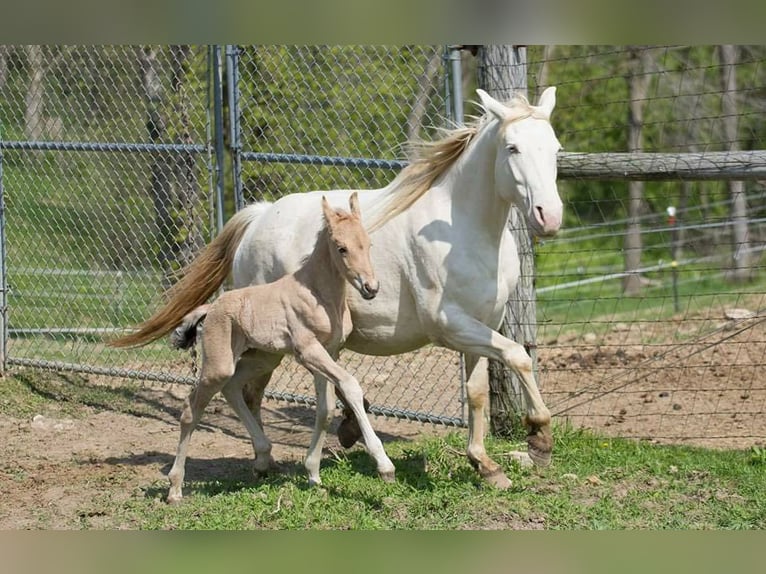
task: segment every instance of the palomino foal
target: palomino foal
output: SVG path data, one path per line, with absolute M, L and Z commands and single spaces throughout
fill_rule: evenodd
M 394 480 L 394 467 L 372 427 L 364 409 L 362 390 L 357 380 L 334 361 L 352 326 L 346 300 L 346 281 L 354 286 L 364 299 L 373 299 L 379 288 L 369 257 L 370 239 L 362 224 L 357 193 L 349 198 L 351 213 L 333 210 L 325 197 L 321 198 L 325 224 L 317 237 L 315 248 L 298 271 L 269 284 L 246 287 L 226 292 L 212 303 L 199 306 L 188 314 L 171 335 L 171 344 L 179 349 L 192 346 L 200 329 L 202 366 L 198 383 L 188 396 L 180 421 L 181 433 L 175 461 L 169 474 L 170 486 L 168 503 L 181 501 L 186 456 L 191 435 L 211 398 L 220 390 L 249 431 L 256 454 L 255 472 L 267 471 L 270 458 L 271 444 L 265 436 L 260 421 L 252 414 L 243 397 L 242 388 L 244 381 L 234 375 L 238 361 L 244 353 L 290 354 L 313 374 L 327 377 L 344 396 L 359 422 L 367 450 L 377 463 L 378 472 L 384 480 Z M 320 484 L 319 467 L 323 438 L 314 435 L 305 462 L 311 484 Z M 326 405 L 325 397 L 319 396 L 317 406 Z M 328 418 L 328 414 L 318 412 L 318 416 Z

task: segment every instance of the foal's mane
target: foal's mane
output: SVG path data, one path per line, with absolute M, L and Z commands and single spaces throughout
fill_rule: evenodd
M 465 126 L 439 130 L 443 135 L 440 139 L 433 141 L 409 141 L 410 154 L 412 159 L 409 165 L 403 169 L 394 181 L 381 209 L 376 215 L 369 227 L 369 231 L 374 231 L 396 216 L 405 211 L 410 207 L 432 187 L 436 180 L 446 172 L 458 159 L 475 139 L 478 134 L 490 123 L 488 115 L 475 118 Z M 507 104 L 509 113 L 503 122 L 503 126 L 530 117 L 549 119 L 540 113 L 538 109 L 530 105 L 527 99 L 522 94 L 515 94 Z

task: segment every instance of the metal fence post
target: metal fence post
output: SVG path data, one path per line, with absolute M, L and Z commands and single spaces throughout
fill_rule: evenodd
M 462 125 L 464 122 L 464 113 L 462 87 L 462 64 L 461 53 L 462 47 L 453 45 L 448 48 L 449 54 L 451 85 L 452 99 L 451 97 L 452 109 L 452 119 L 456 125 Z
M 0 149 L 0 376 L 4 375 L 6 371 L 7 343 L 8 336 L 7 323 L 7 297 L 6 264 L 5 217 L 3 159 L 3 153 Z
M 224 149 L 223 126 L 223 102 L 222 79 L 221 52 L 220 46 L 216 45 L 212 46 L 213 60 L 213 67 L 212 71 L 213 75 L 214 123 L 214 139 L 216 162 L 216 217 L 217 228 L 219 232 L 223 227 L 223 205 L 224 183 Z
M 239 117 L 240 112 L 239 87 L 239 48 L 234 45 L 226 45 L 226 52 L 227 80 L 229 115 L 229 128 L 230 132 L 229 145 L 232 158 L 232 169 L 234 192 L 235 211 L 241 210 L 245 205 L 243 194 L 241 176 L 241 133 Z

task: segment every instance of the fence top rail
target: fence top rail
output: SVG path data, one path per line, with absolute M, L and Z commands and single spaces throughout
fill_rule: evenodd
M 766 150 L 749 151 L 695 152 L 671 153 L 588 153 L 560 152 L 558 160 L 558 179 L 572 179 L 610 181 L 715 180 L 745 180 L 766 179 Z
M 151 143 L 119 142 L 92 142 L 74 141 L 70 142 L 58 141 L 30 141 L 4 140 L 0 139 L 0 150 L 50 151 L 126 152 L 180 152 L 201 154 L 208 152 L 208 146 L 204 144 Z

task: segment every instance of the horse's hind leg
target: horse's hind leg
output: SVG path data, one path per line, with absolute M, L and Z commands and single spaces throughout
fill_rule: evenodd
M 261 406 L 266 388 L 275 370 L 283 359 L 283 355 L 267 353 L 259 350 L 250 350 L 243 355 L 238 364 L 236 376 L 242 376 L 242 389 L 245 402 L 263 429 Z M 240 375 L 240 366 L 242 370 Z

